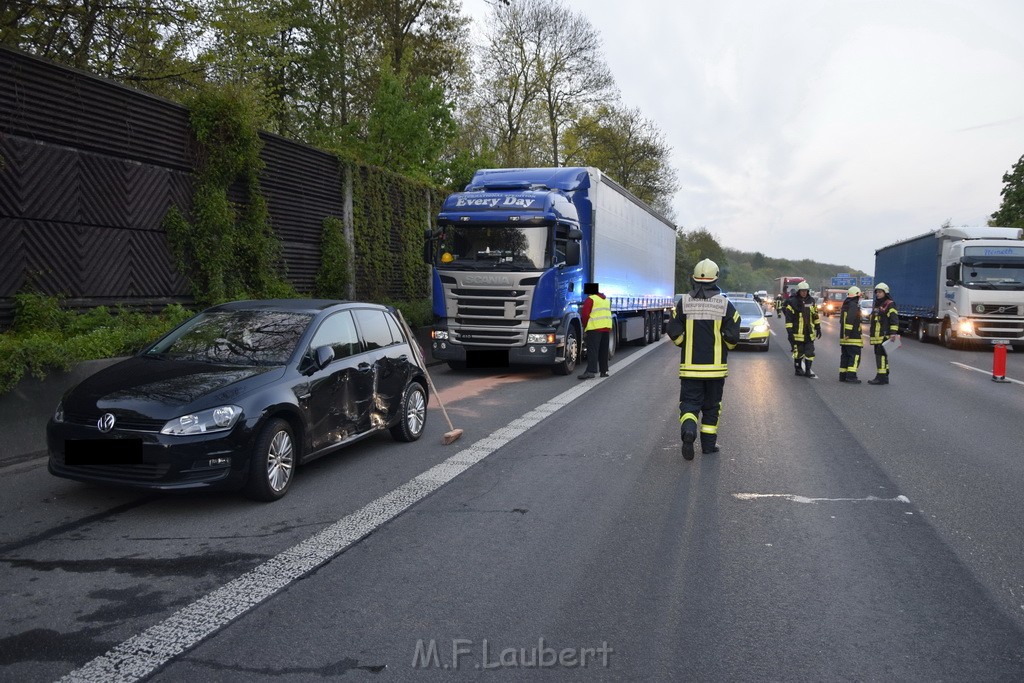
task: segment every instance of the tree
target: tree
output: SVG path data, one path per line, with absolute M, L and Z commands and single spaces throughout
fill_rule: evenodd
M 676 255 L 676 292 L 685 292 L 691 290 L 691 278 L 694 268 L 698 262 L 706 258 L 710 258 L 719 266 L 721 275 L 723 279 L 727 273 L 728 262 L 724 251 L 716 239 L 707 229 L 703 227 L 686 233 L 681 228 L 677 232 Z
M 1000 208 L 991 217 L 989 224 L 993 226 L 1015 227 L 1024 228 L 1024 154 L 1013 166 L 1011 171 L 1004 174 L 1002 178 L 1004 186 L 1000 193 L 1002 197 Z
M 665 143 L 663 134 L 652 121 L 642 116 L 639 109 L 613 105 L 601 105 L 588 114 L 579 118 L 566 132 L 564 139 L 565 163 L 593 166 L 603 170 L 642 200 L 650 204 L 668 216 L 672 216 L 671 197 L 679 188 L 676 171 L 669 163 L 671 148 Z

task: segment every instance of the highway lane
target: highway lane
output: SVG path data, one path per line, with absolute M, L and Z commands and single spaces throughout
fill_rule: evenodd
M 950 359 L 989 357 L 908 342 L 894 362 L 894 383 L 887 387 L 841 385 L 830 375 L 839 362 L 832 321 L 826 321 L 815 381 L 794 377 L 779 336 L 770 353 L 734 353 L 719 454 L 685 463 L 678 457 L 676 350 L 665 344 L 536 426 L 400 516 L 171 664 L 156 679 L 232 680 L 337 675 L 406 678 L 430 673 L 411 667 L 417 641 L 435 641 L 450 664 L 453 639 L 466 639 L 460 677 L 475 678 L 485 638 L 493 648 L 535 646 L 540 636 L 560 647 L 612 647 L 610 668 L 588 667 L 588 676 L 666 678 L 1021 678 L 1021 618 L 1011 598 L 1021 585 L 1020 513 L 1013 509 L 1023 470 L 1013 457 L 1024 386 L 993 384 L 986 376 L 949 365 Z M 444 428 L 435 410 L 426 440 L 405 448 L 382 437 L 313 466 L 284 501 L 264 507 L 229 496 L 136 496 L 51 479 L 30 463 L 4 479 L 4 550 L 0 549 L 5 615 L 0 625 L 0 678 L 53 679 L 452 454 L 435 442 Z M 480 438 L 578 382 L 540 372 L 442 373 L 437 377 L 468 440 Z M 522 676 L 523 670 L 494 668 L 488 675 Z M 982 437 L 980 417 L 992 418 Z M 137 506 L 102 516 L 114 506 Z

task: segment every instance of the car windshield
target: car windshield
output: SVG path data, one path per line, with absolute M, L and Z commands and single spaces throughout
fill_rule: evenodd
M 756 302 L 749 300 L 733 300 L 732 302 L 734 306 L 743 318 L 758 317 L 762 317 L 763 315 L 762 311 Z
M 1014 264 L 993 264 L 977 263 L 963 266 L 963 284 L 970 288 L 993 289 L 1024 289 L 1024 265 Z
M 865 312 L 869 312 L 873 307 L 873 302 L 870 300 L 862 300 L 860 303 L 860 308 Z
M 183 326 L 158 342 L 144 354 L 149 357 L 233 365 L 284 365 L 291 356 L 300 338 L 312 319 L 313 314 L 260 310 L 241 310 L 237 311 L 213 311 L 201 313 Z
M 549 227 L 516 227 L 508 226 L 492 227 L 448 226 L 444 230 L 435 261 L 438 268 L 485 270 L 538 270 L 551 266 L 551 261 L 548 246 Z

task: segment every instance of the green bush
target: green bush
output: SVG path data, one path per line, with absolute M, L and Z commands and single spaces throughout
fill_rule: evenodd
M 80 361 L 134 354 L 192 316 L 192 312 L 177 304 L 169 305 L 158 315 L 149 315 L 121 308 L 114 313 L 105 307 L 99 307 L 80 314 L 62 308 L 59 299 L 35 294 L 18 294 L 16 299 L 14 324 L 11 331 L 0 335 L 0 394 L 9 391 L 27 374 L 42 380 L 53 370 L 66 371 Z
M 414 329 L 431 325 L 433 322 L 432 301 L 428 298 L 423 298 L 407 301 L 386 301 L 385 304 L 399 309 L 402 313 L 409 325 Z
M 350 266 L 351 256 L 349 246 L 344 235 L 344 227 L 342 221 L 334 216 L 328 216 L 322 221 L 321 264 L 316 280 L 315 291 L 318 296 L 329 299 L 348 299 L 348 288 L 351 282 L 351 275 Z

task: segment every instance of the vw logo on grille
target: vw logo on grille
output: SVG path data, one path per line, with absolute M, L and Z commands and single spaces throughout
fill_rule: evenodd
M 106 433 L 112 430 L 115 424 L 115 416 L 110 413 L 106 413 L 98 420 L 97 425 L 99 431 Z

